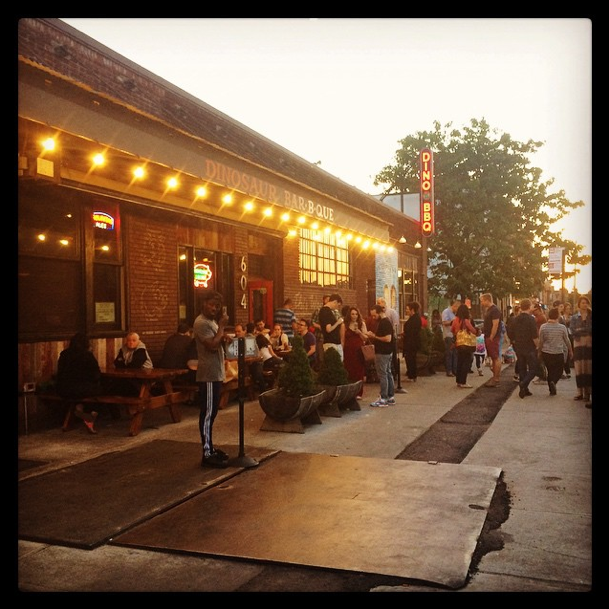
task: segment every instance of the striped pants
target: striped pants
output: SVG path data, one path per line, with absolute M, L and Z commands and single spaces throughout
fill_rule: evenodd
M 222 381 L 208 381 L 198 383 L 201 401 L 200 405 L 199 428 L 203 450 L 203 457 L 209 457 L 214 451 L 213 441 L 212 436 L 213 424 L 219 409 L 220 396 L 223 384 Z

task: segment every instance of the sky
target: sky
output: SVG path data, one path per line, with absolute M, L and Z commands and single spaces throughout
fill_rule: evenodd
M 470 124 L 471 119 L 485 119 L 491 128 L 518 141 L 539 140 L 545 145 L 529 158 L 533 166 L 543 169 L 542 180 L 555 180 L 552 189 L 563 189 L 568 200 L 586 203 L 557 224 L 564 236 L 584 246 L 583 254 L 592 254 L 592 21 L 586 18 L 414 18 L 318 18 L 170 18 L 62 18 L 64 22 L 310 162 L 368 194 L 379 194 L 381 189 L 373 185 L 375 175 L 392 162 L 400 140 L 419 131 L 432 131 L 435 120 L 459 128 Z M 592 265 L 581 267 L 575 281 L 580 294 L 592 288 Z M 564 286 L 571 291 L 574 279 L 567 279 Z

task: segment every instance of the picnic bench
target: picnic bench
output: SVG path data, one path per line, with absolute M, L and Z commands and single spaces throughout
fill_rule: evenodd
M 63 402 L 66 406 L 66 412 L 62 428 L 65 432 L 70 429 L 75 417 L 75 409 L 78 404 L 89 405 L 117 405 L 126 407 L 131 419 L 129 435 L 136 436 L 141 431 L 144 411 L 165 407 L 169 410 L 172 422 L 176 423 L 181 420 L 179 405 L 187 400 L 187 394 L 174 388 L 172 383 L 175 378 L 185 374 L 188 370 L 155 368 L 149 369 L 131 369 L 107 368 L 102 370 L 102 378 L 111 379 L 124 379 L 137 380 L 140 384 L 139 394 L 135 396 L 129 396 L 108 394 L 76 399 L 63 397 L 55 394 L 40 394 L 39 398 L 43 400 Z

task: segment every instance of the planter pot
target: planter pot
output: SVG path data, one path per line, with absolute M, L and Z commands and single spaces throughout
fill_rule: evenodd
M 278 431 L 296 433 L 304 433 L 304 423 L 310 423 L 321 424 L 321 419 L 318 412 L 318 408 L 325 398 L 325 389 L 313 395 L 298 397 L 288 397 L 279 389 L 272 389 L 259 395 L 259 402 L 266 416 L 260 429 L 267 431 Z
M 426 354 L 421 352 L 417 353 L 417 369 L 419 373 L 428 374 L 432 374 L 436 372 L 432 372 L 436 367 L 444 365 L 444 354 L 438 351 L 432 350 L 431 352 Z
M 357 400 L 357 396 L 363 384 L 361 380 L 354 383 L 336 386 L 322 386 L 331 397 L 323 402 L 318 409 L 320 414 L 323 416 L 338 417 L 342 416 L 341 410 L 362 410 Z

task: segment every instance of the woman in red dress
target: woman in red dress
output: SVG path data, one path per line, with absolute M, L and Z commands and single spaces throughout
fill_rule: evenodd
M 344 365 L 348 372 L 349 380 L 353 382 L 362 380 L 362 386 L 357 397 L 359 400 L 363 395 L 363 386 L 365 382 L 366 374 L 366 366 L 361 348 L 367 341 L 367 327 L 357 307 L 350 306 L 345 321 L 344 344 L 343 348 L 344 356 Z

